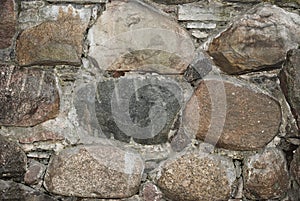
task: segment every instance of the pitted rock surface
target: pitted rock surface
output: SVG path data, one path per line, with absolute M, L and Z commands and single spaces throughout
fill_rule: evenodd
M 221 200 L 229 200 L 233 183 L 236 178 L 233 162 L 227 158 L 215 155 L 203 153 L 199 153 L 197 154 L 186 154 L 169 160 L 162 166 L 157 183 L 164 194 L 170 199 L 178 201 L 191 201 L 200 200 L 204 201 Z
M 138 191 L 144 166 L 143 161 L 138 154 L 109 145 L 105 145 L 95 144 L 96 145 L 78 146 L 73 148 L 69 148 L 62 151 L 57 155 L 53 156 L 51 160 L 45 176 L 45 180 L 44 185 L 48 191 L 57 194 L 69 196 L 105 198 L 124 198 L 132 196 Z

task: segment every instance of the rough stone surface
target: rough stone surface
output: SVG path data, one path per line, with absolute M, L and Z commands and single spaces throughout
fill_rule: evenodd
M 273 5 L 260 5 L 253 9 L 252 9 L 240 19 L 234 22 L 230 27 L 215 38 L 213 40 L 208 49 L 209 54 L 213 57 L 215 62 L 221 69 L 223 71 L 229 74 L 238 74 L 250 71 L 256 71 L 260 69 L 274 67 L 280 67 L 280 64 L 284 61 L 286 53 L 289 49 L 297 48 L 300 43 L 300 39 L 296 36 L 300 35 L 300 16 L 294 13 L 287 12 L 283 9 Z
M 95 112 L 100 126 L 104 134 L 109 138 L 113 135 L 115 139 L 122 141 L 129 142 L 132 136 L 134 141 L 143 144 L 157 144 L 166 142 L 171 128 L 180 109 L 182 102 L 183 96 L 181 87 L 174 80 L 166 78 L 162 76 L 133 76 L 131 77 L 122 77 L 118 79 L 108 79 L 98 83 L 96 100 L 95 101 L 95 111 L 89 111 L 91 112 Z M 74 106 L 78 108 L 78 112 L 84 111 L 85 106 L 79 102 Z
M 25 154 L 20 147 L 16 144 L 7 140 L 2 136 L 0 134 L 0 178 L 7 179 L 11 178 L 12 179 L 16 181 L 23 181 L 26 168 L 27 159 Z
M 148 201 L 161 201 L 163 196 L 162 192 L 159 190 L 157 186 L 150 182 L 145 183 L 142 187 L 142 194 L 141 192 L 143 200 Z
M 192 59 L 194 48 L 190 37 L 184 29 L 159 11 L 139 1 L 113 1 L 107 5 L 107 8 L 99 18 L 94 26 L 89 30 L 88 37 L 90 41 L 90 50 L 89 55 L 101 69 L 107 70 L 128 71 L 153 71 L 161 73 L 182 73 Z M 113 21 L 115 23 L 109 23 Z
M 30 160 L 28 168 L 25 175 L 24 180 L 27 185 L 32 185 L 37 184 L 43 180 L 43 178 L 46 168 L 46 166 L 34 160 Z
M 113 146 L 96 144 L 98 145 L 80 146 L 66 149 L 54 156 L 51 160 L 45 176 L 45 180 L 44 184 L 47 190 L 50 192 L 62 195 L 84 197 L 113 198 L 123 198 L 132 196 L 138 191 L 143 170 L 143 162 L 140 156 L 132 152 L 121 149 Z
M 6 201 L 8 200 L 17 201 L 57 201 L 57 199 L 50 197 L 50 196 L 43 193 L 35 190 L 22 184 L 13 182 L 14 181 L 8 181 L 0 180 L 0 200 Z
M 226 158 L 210 154 L 201 153 L 197 154 L 187 154 L 168 161 L 162 166 L 157 183 L 164 194 L 172 200 L 181 201 L 191 201 L 200 200 L 204 201 L 219 200 L 228 200 L 232 189 L 232 185 L 236 178 L 234 166 L 232 161 Z
M 46 15 L 51 15 L 53 19 L 42 23 L 36 26 L 23 31 L 20 35 L 17 41 L 16 51 L 17 53 L 17 58 L 20 65 L 24 66 L 36 64 L 65 64 L 80 65 L 81 62 L 82 46 L 84 34 L 87 28 L 91 14 L 90 9 L 77 9 L 70 5 L 66 6 L 60 6 L 46 7 Z
M 182 4 L 194 2 L 197 0 L 151 0 L 158 3 L 170 4 L 168 5 L 173 4 Z
M 286 98 L 290 105 L 293 113 L 298 123 L 298 127 L 300 127 L 300 49 L 295 49 L 290 51 L 289 51 L 287 55 L 287 59 L 281 71 L 280 75 L 281 87 L 286 97 Z
M 12 44 L 12 40 L 16 32 L 16 15 L 17 15 L 15 11 L 15 4 L 14 0 L 2 0 L 0 3 L 0 49 L 8 48 Z
M 287 191 L 289 184 L 289 175 L 285 158 L 283 152 L 275 148 L 271 148 L 265 150 L 261 153 L 256 154 L 247 158 L 244 163 L 243 175 L 244 181 L 244 194 L 247 198 L 257 200 L 263 200 L 279 198 L 283 196 Z
M 264 147 L 278 132 L 281 119 L 281 112 L 279 104 L 276 100 L 256 89 L 251 88 L 244 83 L 236 79 L 212 77 L 201 82 L 194 95 L 187 105 L 184 114 L 184 127 L 188 133 L 195 133 L 197 138 L 208 142 L 223 148 L 234 150 L 255 150 Z
M 57 116 L 59 111 L 59 96 L 54 74 L 48 71 L 21 69 L 19 67 L 4 65 L 0 65 L 0 106 L 1 104 L 0 113 L 0 125 L 11 126 L 33 126 Z
M 292 175 L 297 182 L 300 187 L 300 149 L 298 146 L 298 148 L 295 152 L 293 156 L 293 159 L 290 166 L 291 172 Z
M 106 3 L 110 0 L 46 0 L 49 2 L 65 2 L 80 3 Z

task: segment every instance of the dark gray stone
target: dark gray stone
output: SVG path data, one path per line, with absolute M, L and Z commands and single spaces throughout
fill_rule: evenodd
M 102 130 L 108 138 L 113 135 L 115 139 L 122 141 L 129 142 L 131 136 L 137 143 L 146 144 L 157 144 L 166 142 L 168 138 L 168 134 L 180 109 L 182 100 L 182 91 L 179 85 L 173 80 L 164 78 L 163 76 L 135 76 L 116 79 L 110 79 L 103 81 L 98 84 L 95 106 L 97 117 Z
M 296 119 L 298 124 L 298 129 L 300 126 L 300 67 L 299 69 L 300 63 L 300 49 L 293 49 L 295 50 L 290 50 L 287 55 L 287 59 L 280 73 L 280 75 L 281 87 L 285 95 L 287 100 L 291 107 L 292 111 Z
M 23 181 L 26 168 L 27 158 L 25 154 L 21 148 L 16 144 L 7 140 L 2 136 L 0 134 L 0 178 L 5 179 L 12 179 L 16 181 Z
M 12 44 L 12 40 L 16 32 L 16 18 L 17 14 L 15 11 L 15 4 L 14 0 L 4 0 L 0 1 L 0 49 L 8 48 Z
M 3 201 L 57 201 L 57 199 L 50 197 L 50 196 L 43 193 L 35 190 L 22 184 L 13 182 L 14 181 L 8 181 L 0 180 L 0 200 Z
M 212 63 L 208 55 L 203 52 L 197 52 L 192 62 L 188 67 L 184 74 L 184 79 L 191 83 L 192 83 L 197 80 L 201 79 L 207 75 L 212 69 Z

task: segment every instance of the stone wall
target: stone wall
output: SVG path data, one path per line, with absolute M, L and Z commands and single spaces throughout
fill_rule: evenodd
M 259 200 L 298 201 L 300 181 L 300 36 L 300 0 L 263 1 L 249 0 L 142 0 L 1 0 L 0 8 L 0 200 L 75 201 L 115 200 L 130 201 L 238 201 Z

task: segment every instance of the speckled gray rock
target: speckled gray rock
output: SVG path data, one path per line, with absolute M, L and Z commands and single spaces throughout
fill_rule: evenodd
M 189 136 L 196 135 L 197 139 L 203 140 L 219 147 L 234 150 L 255 150 L 263 147 L 275 137 L 279 130 L 281 119 L 281 111 L 278 101 L 254 87 L 250 87 L 248 83 L 233 78 L 221 77 L 212 77 L 202 80 L 194 95 L 187 104 L 186 108 L 184 112 L 183 125 Z
M 291 175 L 292 173 L 292 175 L 299 185 L 300 187 L 300 147 L 298 147 L 293 156 L 293 159 L 290 165 Z
M 48 120 L 54 118 L 58 115 L 60 102 L 59 95 L 54 74 L 50 71 L 45 71 L 34 69 L 22 69 L 16 66 L 0 65 L 0 125 L 11 126 L 33 126 Z
M 0 49 L 8 48 L 12 43 L 13 42 L 12 40 L 16 32 L 16 19 L 17 13 L 15 10 L 15 1 L 13 0 L 2 0 L 4 1 L 0 1 Z
M 81 61 L 82 47 L 85 30 L 86 31 L 91 15 L 91 10 L 83 8 L 81 9 L 77 9 L 70 5 L 66 6 L 57 6 L 55 5 L 43 10 L 46 13 L 43 15 L 49 15 L 50 20 L 44 22 L 36 26 L 30 28 L 23 31 L 18 38 L 16 48 L 17 58 L 19 65 L 26 66 L 36 64 L 63 64 L 80 65 Z
M 280 67 L 285 58 L 286 52 L 290 49 L 296 48 L 300 43 L 299 34 L 300 36 L 300 16 L 294 13 L 287 12 L 283 9 L 276 6 L 268 4 L 264 5 L 260 5 L 250 11 L 241 18 L 233 23 L 230 27 L 215 38 L 213 40 L 208 49 L 209 54 L 214 58 L 215 63 L 219 66 L 221 70 L 229 74 L 237 74 L 273 67 L 273 68 Z
M 289 186 L 289 174 L 287 168 L 286 160 L 283 152 L 275 148 L 269 148 L 260 153 L 258 153 L 245 159 L 243 170 L 244 186 L 244 194 L 248 199 L 257 200 L 261 200 L 274 199 L 279 198 L 285 195 Z
M 179 84 L 175 80 L 160 76 L 156 76 L 133 76 L 121 77 L 118 79 L 108 79 L 98 83 L 97 92 L 95 103 L 96 115 L 100 126 L 105 135 L 109 137 L 113 135 L 115 139 L 122 141 L 129 142 L 130 138 L 132 137 L 134 141 L 143 144 L 157 144 L 166 142 L 171 128 L 181 107 L 183 100 L 183 91 Z
M 16 183 L 12 181 L 8 181 L 0 180 L 0 200 L 5 201 L 11 200 L 14 201 L 56 201 L 58 200 L 48 195 L 24 185 L 19 183 Z
M 102 69 L 116 71 L 153 71 L 161 73 L 182 73 L 191 61 L 193 56 L 194 46 L 187 32 L 175 22 L 158 10 L 138 0 L 131 1 L 112 1 L 108 3 L 106 9 L 89 31 L 88 36 L 90 43 L 89 56 L 93 58 L 95 62 Z
M 0 134 L 0 178 L 7 179 L 12 179 L 16 181 L 23 181 L 26 168 L 27 158 L 25 154 L 21 148 L 15 143 L 9 141 L 2 136 Z
M 191 153 L 176 157 L 175 159 L 170 159 L 162 166 L 158 175 L 158 179 L 157 184 L 165 195 L 172 200 L 181 201 L 193 201 L 197 200 L 201 201 L 224 200 L 229 200 L 233 183 L 236 178 L 233 162 L 227 158 L 211 154 L 201 153 L 196 154 Z
M 280 75 L 281 87 L 285 95 L 287 100 L 291 107 L 293 113 L 298 123 L 298 127 L 300 127 L 300 66 L 300 49 L 293 49 L 295 50 L 290 50 L 287 55 L 287 59 L 280 73 Z
M 106 198 L 124 198 L 132 196 L 138 191 L 144 166 L 143 161 L 138 154 L 109 145 L 105 145 L 95 144 L 96 145 L 78 146 L 73 148 L 69 148 L 62 151 L 57 155 L 53 156 L 51 160 L 45 176 L 44 185 L 48 191 L 57 194 L 69 196 L 87 197 Z

